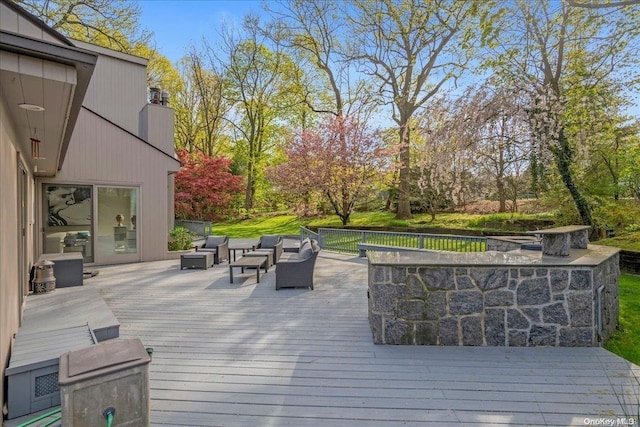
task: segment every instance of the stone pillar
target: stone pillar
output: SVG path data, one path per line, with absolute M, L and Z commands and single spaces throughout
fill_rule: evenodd
M 578 249 L 587 249 L 589 241 L 588 236 L 588 229 L 584 229 L 575 231 L 570 233 L 571 248 Z
M 544 255 L 556 256 L 560 256 L 565 257 L 569 255 L 571 246 L 571 238 L 569 233 L 563 233 L 559 234 L 542 234 L 542 250 Z

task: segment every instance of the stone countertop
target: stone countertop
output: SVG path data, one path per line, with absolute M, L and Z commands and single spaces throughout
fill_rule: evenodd
M 525 232 L 528 234 L 541 235 L 563 234 L 572 233 L 579 231 L 587 230 L 591 228 L 590 226 L 582 225 L 572 225 L 568 226 L 565 226 L 546 229 L 530 231 Z
M 593 266 L 598 265 L 613 255 L 619 252 L 619 248 L 595 245 L 589 245 L 587 249 L 572 249 L 569 256 L 561 257 L 543 255 L 541 251 L 523 250 L 516 250 L 508 252 L 489 251 L 483 252 L 452 252 L 425 250 L 408 252 L 395 252 L 367 251 L 368 262 L 373 265 L 434 266 L 459 266 L 463 265 L 476 266 L 525 266 L 529 265 L 538 266 Z

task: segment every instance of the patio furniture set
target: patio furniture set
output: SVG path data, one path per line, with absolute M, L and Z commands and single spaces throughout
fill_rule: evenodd
M 181 255 L 180 268 L 207 269 L 228 260 L 230 284 L 234 281 L 233 270 L 239 268 L 243 274 L 246 269 L 255 269 L 257 283 L 260 283 L 260 270 L 264 269 L 265 274 L 270 267 L 276 266 L 276 290 L 283 288 L 295 288 L 299 287 L 313 289 L 313 272 L 317 256 L 320 248 L 316 241 L 306 238 L 301 241 L 299 248 L 284 248 L 283 238 L 278 235 L 262 235 L 256 244 L 237 242 L 230 242 L 228 236 L 207 236 L 204 244 L 196 248 L 196 252 Z M 237 251 L 243 252 L 239 257 Z

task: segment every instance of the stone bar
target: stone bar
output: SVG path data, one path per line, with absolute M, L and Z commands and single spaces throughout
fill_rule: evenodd
M 618 309 L 619 248 L 590 245 L 587 249 L 574 249 L 567 257 L 548 257 L 539 251 L 523 250 L 500 252 L 459 253 L 436 251 L 406 252 L 367 252 L 369 264 L 368 282 L 369 302 L 369 319 L 374 342 L 380 344 L 487 346 L 597 346 L 606 341 L 617 326 Z

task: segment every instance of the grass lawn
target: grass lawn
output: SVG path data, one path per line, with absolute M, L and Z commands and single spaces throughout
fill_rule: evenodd
M 433 223 L 429 214 L 417 214 L 410 220 L 396 220 L 394 212 L 374 211 L 372 212 L 356 212 L 351 215 L 349 226 L 354 227 L 360 226 L 381 227 L 405 227 L 469 229 L 486 229 L 485 225 L 488 221 L 495 222 L 506 222 L 524 219 L 532 219 L 549 218 L 544 215 L 528 215 L 507 213 L 501 214 L 482 215 L 467 213 L 439 213 Z M 299 226 L 322 227 L 340 227 L 341 223 L 337 215 L 330 215 L 300 219 L 293 215 L 264 215 L 245 220 L 213 224 L 213 230 L 215 234 L 224 234 L 237 238 L 258 237 L 263 234 L 299 234 Z
M 609 246 L 620 247 L 618 248 L 634 251 L 640 251 L 640 230 L 635 232 L 628 232 L 612 238 L 598 240 L 597 244 Z
M 620 276 L 620 287 L 619 291 L 620 309 L 618 330 L 605 345 L 606 349 L 640 366 L 640 276 L 628 274 L 624 274 Z
M 256 238 L 266 234 L 277 234 L 284 235 L 299 234 L 301 223 L 299 219 L 294 215 L 277 215 L 275 216 L 259 216 L 246 220 L 222 223 L 215 223 L 212 228 L 215 235 L 227 235 L 231 238 Z

